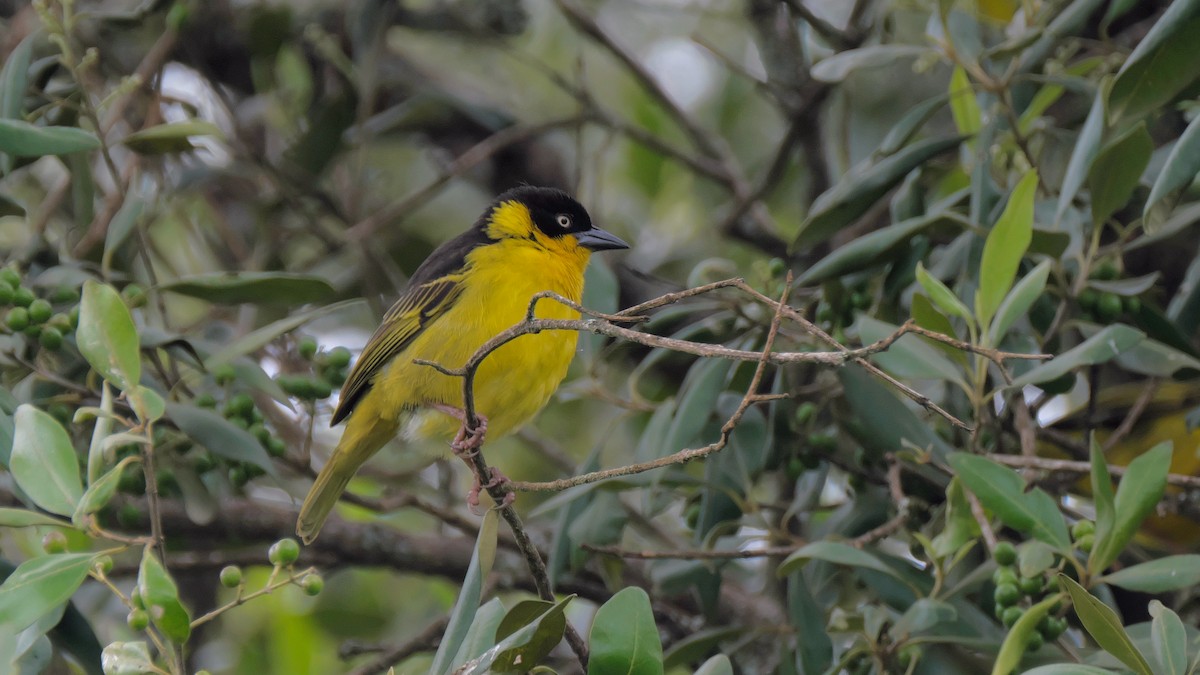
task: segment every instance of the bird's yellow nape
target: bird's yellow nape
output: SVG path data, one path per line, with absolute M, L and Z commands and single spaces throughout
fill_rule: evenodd
M 505 238 L 530 238 L 537 229 L 528 206 L 516 200 L 508 200 L 500 203 L 493 209 L 489 216 L 486 231 L 489 237 L 494 240 Z

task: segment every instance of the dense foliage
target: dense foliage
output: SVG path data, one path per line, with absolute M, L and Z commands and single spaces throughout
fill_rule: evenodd
M 828 673 L 1195 673 L 1200 467 L 1200 236 L 1200 0 L 713 0 L 693 3 L 550 0 L 272 3 L 40 0 L 0 3 L 0 317 L 0 672 L 173 673 L 431 672 Z M 327 429 L 331 405 L 357 349 L 406 277 L 433 247 L 467 227 L 496 193 L 522 182 L 568 188 L 633 249 L 590 267 L 584 306 L 605 315 L 580 322 L 580 352 L 555 401 L 517 437 L 487 440 L 483 456 L 517 481 L 514 507 L 473 514 L 462 499 L 473 476 L 441 447 L 396 446 L 369 463 L 312 547 L 292 541 L 296 504 L 340 432 Z

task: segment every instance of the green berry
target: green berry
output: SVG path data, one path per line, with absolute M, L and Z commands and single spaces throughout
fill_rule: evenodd
M 332 387 L 330 383 L 324 379 L 318 378 L 310 378 L 310 386 L 312 390 L 314 399 L 319 400 L 327 398 L 332 395 Z
M 872 298 L 868 293 L 861 291 L 856 291 L 851 294 L 850 301 L 851 306 L 856 309 L 864 310 L 870 307 L 872 302 Z
M 66 536 L 61 532 L 57 530 L 52 530 L 43 536 L 41 544 L 43 549 L 46 553 L 53 554 L 62 553 L 66 551 L 68 542 Z
M 68 315 L 64 313 L 55 313 L 46 324 L 57 329 L 62 333 L 65 334 L 72 331 L 73 327 L 70 319 Z
M 1106 259 L 1098 264 L 1092 271 L 1091 278 L 1104 281 L 1109 281 L 1117 279 L 1120 275 L 1120 271 L 1114 261 L 1110 259 Z
M 139 589 L 136 585 L 130 594 L 130 601 L 134 608 L 144 610 L 145 608 L 144 600 Z
M 270 432 L 262 423 L 255 423 L 250 425 L 248 431 L 264 446 L 268 443 L 271 436 Z
M 996 546 L 993 552 L 993 557 L 998 565 L 1013 565 L 1017 559 L 1017 553 L 1015 547 L 1011 542 L 1001 541 Z
M 328 382 L 331 387 L 341 387 L 347 379 L 347 370 L 344 368 L 327 368 L 322 374 L 323 378 Z
M 135 631 L 141 631 L 146 629 L 149 625 L 149 615 L 144 609 L 132 609 L 127 616 L 127 624 L 129 628 Z
M 7 326 L 11 331 L 16 332 L 22 331 L 30 325 L 28 310 L 23 307 L 14 307 L 8 311 L 5 321 Z
M 0 305 L 8 305 L 12 303 L 15 293 L 14 289 L 6 283 L 0 283 Z
M 812 418 L 815 415 L 817 408 L 815 404 L 811 402 L 804 402 L 797 407 L 795 414 L 795 419 L 798 426 L 805 426 Z
M 1114 293 L 1106 292 L 1101 294 L 1097 303 L 1095 311 L 1097 319 L 1104 323 L 1108 323 L 1117 319 L 1121 314 L 1123 310 L 1123 303 L 1121 297 Z
M 808 443 L 814 450 L 821 454 L 832 454 L 837 448 L 837 440 L 834 436 L 827 434 L 812 434 L 808 436 Z
M 21 286 L 16 289 L 13 300 L 14 304 L 21 307 L 29 307 L 34 301 L 36 297 L 32 290 L 27 287 Z
M 243 466 L 234 466 L 229 469 L 228 475 L 231 483 L 237 487 L 241 487 L 245 485 L 249 479 L 249 476 Z
M 230 398 L 226 403 L 223 410 L 225 416 L 231 418 L 237 417 L 248 420 L 254 407 L 254 402 L 251 396 L 245 393 L 238 393 Z
M 1124 310 L 1130 314 L 1136 314 L 1140 312 L 1142 305 L 1140 298 L 1136 296 L 1127 296 L 1123 298 Z
M 1095 525 L 1093 521 L 1084 519 L 1085 520 L 1080 520 L 1073 524 L 1071 530 L 1071 535 L 1073 539 L 1077 540 L 1089 534 L 1094 534 L 1095 530 Z
M 1022 593 L 1031 597 L 1036 596 L 1042 592 L 1044 588 L 1044 578 L 1041 576 L 1033 576 L 1031 577 L 1022 577 L 1019 581 L 1018 586 Z
M 209 452 L 204 451 L 197 454 L 193 461 L 193 468 L 198 474 L 202 474 L 208 472 L 216 467 L 216 462 Z
M 997 586 L 1007 584 L 1018 585 L 1018 576 L 1014 568 L 1010 566 L 1002 566 L 997 568 L 992 577 L 993 583 Z
M 6 267 L 0 270 L 0 281 L 4 281 L 11 287 L 15 289 L 20 285 L 22 279 L 19 272 L 14 267 Z
M 80 310 L 79 305 L 75 305 L 68 313 L 68 318 L 73 329 L 78 327 L 79 322 Z
M 198 407 L 211 409 L 216 407 L 216 399 L 211 393 L 201 393 L 193 400 L 194 404 Z
M 233 382 L 236 378 L 236 372 L 232 364 L 224 363 L 213 368 L 212 373 L 215 381 L 219 386 L 224 386 Z
M 92 563 L 92 569 L 99 575 L 106 575 L 110 573 L 114 566 L 114 562 L 111 556 L 107 555 L 101 555 L 94 559 Z
M 305 399 L 312 399 L 313 393 L 310 378 L 304 376 L 292 375 L 279 375 L 276 380 L 280 387 L 287 394 L 296 398 Z
M 312 337 L 306 336 L 301 338 L 298 344 L 298 352 L 302 359 L 310 361 L 315 357 L 318 349 L 318 343 Z
M 47 406 L 47 412 L 58 421 L 65 426 L 72 423 L 73 415 L 73 410 L 67 405 L 60 402 L 55 402 Z
M 34 300 L 29 304 L 28 309 L 31 322 L 41 324 L 49 320 L 53 314 L 53 309 L 50 303 L 44 299 L 39 298 Z
M 286 445 L 284 441 L 277 437 L 270 437 L 267 442 L 267 450 L 270 455 L 274 457 L 282 457 L 286 452 Z
M 141 285 L 134 283 L 130 283 L 122 289 L 121 294 L 127 305 L 131 308 L 138 308 L 144 306 L 147 302 L 148 298 L 145 290 Z
M 335 368 L 343 368 L 349 365 L 351 358 L 351 353 L 346 347 L 336 347 L 328 352 L 325 359 L 326 363 Z
M 1094 534 L 1088 534 L 1077 539 L 1076 544 L 1080 551 L 1085 553 L 1089 553 L 1092 551 L 1094 544 Z
M 804 462 L 798 457 L 792 456 L 788 461 L 785 469 L 787 478 L 789 481 L 793 482 L 799 479 L 805 470 Z
M 39 336 L 39 342 L 42 347 L 50 351 L 57 351 L 62 347 L 64 338 L 62 333 L 57 328 L 50 326 L 43 327 Z
M 22 332 L 28 337 L 35 340 L 39 338 L 41 334 L 42 330 L 41 326 L 34 324 L 29 324 Z
M 685 522 L 688 528 L 693 529 L 697 526 L 701 512 L 700 503 L 696 502 L 689 505 L 689 506 L 685 513 Z
M 1012 584 L 1003 584 L 996 587 L 993 597 L 996 605 L 1007 607 L 1014 605 L 1021 599 L 1021 593 L 1018 587 Z
M 1054 641 L 1066 631 L 1068 624 L 1065 618 L 1059 618 L 1048 615 L 1039 625 L 1038 629 L 1046 641 Z
M 235 565 L 230 565 L 223 568 L 219 574 L 219 579 L 222 586 L 229 588 L 237 588 L 242 582 L 242 572 L 241 568 Z
M 1083 309 L 1088 310 L 1094 310 L 1099 298 L 1099 292 L 1091 288 L 1085 288 L 1080 293 L 1077 298 L 1078 305 Z
M 123 504 L 118 510 L 117 515 L 117 522 L 124 528 L 129 530 L 133 530 L 143 525 L 140 510 L 132 504 Z M 122 477 L 133 474 L 138 472 L 123 472 Z M 119 485 L 119 489 L 125 491 L 123 486 Z
M 56 304 L 63 304 L 74 303 L 78 301 L 80 297 L 78 289 L 70 286 L 59 286 L 52 290 L 49 296 L 50 301 Z
M 1045 643 L 1045 637 L 1038 631 L 1033 631 L 1029 636 L 1027 644 L 1027 651 L 1036 651 L 1042 648 Z
M 301 579 L 300 584 L 305 593 L 310 596 L 316 596 L 322 592 L 324 585 L 323 579 L 319 574 L 313 573 L 308 573 Z
M 300 548 L 295 539 L 289 538 L 285 538 L 276 542 L 269 548 L 268 555 L 268 559 L 272 565 L 279 566 L 285 566 L 293 564 L 299 558 Z
M 1005 627 L 1010 627 L 1016 623 L 1024 614 L 1025 610 L 1022 608 L 1014 606 L 1010 606 L 1005 609 L 1001 616 L 1001 621 Z
M 916 644 L 908 644 L 900 650 L 897 656 L 899 664 L 902 668 L 908 669 L 914 663 L 920 660 L 923 652 L 921 646 Z

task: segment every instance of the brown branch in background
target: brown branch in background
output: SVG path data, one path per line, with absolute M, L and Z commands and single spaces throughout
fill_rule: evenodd
M 908 522 L 912 515 L 911 510 L 911 500 L 903 491 L 901 481 L 901 463 L 892 453 L 885 457 L 889 465 L 887 473 L 887 482 L 891 498 L 897 509 L 896 515 L 879 526 L 853 539 L 849 543 L 856 548 L 861 548 L 866 545 L 887 537 L 902 529 Z
M 1030 468 L 1051 472 L 1061 472 L 1087 476 L 1091 470 L 1091 462 L 1084 461 L 1049 459 L 1047 458 L 997 454 L 987 454 L 987 458 L 998 463 L 1013 467 Z M 1193 476 L 1171 473 L 1167 475 L 1167 484 L 1190 489 L 1200 489 L 1200 476 Z M 1128 467 L 1116 465 L 1109 465 L 1108 470 L 1111 475 L 1121 477 L 1126 473 Z
M 711 560 L 745 559 L 763 557 L 786 556 L 798 549 L 803 544 L 759 548 L 742 550 L 705 550 L 701 549 L 687 550 L 655 551 L 636 551 L 613 546 L 594 546 L 583 542 L 580 548 L 595 553 L 629 559 L 659 560 L 664 559 Z
M 1143 389 L 1117 428 L 1103 444 L 1103 450 L 1106 454 L 1125 438 L 1136 424 L 1158 390 L 1161 380 L 1157 378 L 1151 378 L 1146 381 Z
M 856 46 L 856 41 L 841 30 L 817 16 L 805 6 L 802 0 L 782 0 L 786 6 L 794 12 L 817 33 L 828 41 L 835 51 L 842 51 Z
M 973 515 L 980 527 L 982 536 L 989 552 L 993 552 L 997 544 L 997 537 L 985 512 L 982 505 L 974 493 L 966 490 L 966 495 Z
M 378 656 L 367 663 L 349 671 L 348 675 L 370 675 L 374 673 L 386 672 L 390 667 L 412 655 L 435 650 L 449 623 L 449 615 L 435 621 L 407 641 L 383 651 Z M 343 659 L 350 658 L 358 654 L 349 650 L 344 650 L 340 655 Z

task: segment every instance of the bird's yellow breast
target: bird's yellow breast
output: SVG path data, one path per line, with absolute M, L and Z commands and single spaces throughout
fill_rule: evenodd
M 467 255 L 462 294 L 445 314 L 428 327 L 390 365 L 362 403 L 384 418 L 396 419 L 408 412 L 416 412 L 406 424 L 404 435 L 415 438 L 450 437 L 460 424 L 448 415 L 423 408 L 435 402 L 462 408 L 462 379 L 441 374 L 432 368 L 412 363 L 414 359 L 428 360 L 450 368 L 459 368 L 488 340 L 525 319 L 531 297 L 547 289 L 579 303 L 589 252 L 567 241 L 551 249 L 533 240 L 507 238 L 478 248 Z M 475 380 L 476 411 L 489 418 L 488 437 L 495 438 L 519 427 L 543 407 L 565 376 L 576 347 L 577 333 L 570 331 L 550 331 L 522 336 L 497 349 L 480 364 Z M 576 319 L 579 313 L 549 298 L 538 302 L 536 317 Z

